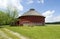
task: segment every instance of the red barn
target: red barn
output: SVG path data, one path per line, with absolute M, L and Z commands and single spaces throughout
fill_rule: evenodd
M 32 25 L 44 25 L 45 23 L 45 17 L 43 16 L 33 9 L 30 9 L 29 11 L 25 13 L 21 16 L 18 18 L 17 25 L 29 25 L 27 26 Z

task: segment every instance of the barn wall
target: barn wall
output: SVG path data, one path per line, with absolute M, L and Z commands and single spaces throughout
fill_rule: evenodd
M 45 23 L 45 17 L 39 16 L 22 16 L 19 21 L 21 25 L 22 24 L 33 25 L 44 25 Z

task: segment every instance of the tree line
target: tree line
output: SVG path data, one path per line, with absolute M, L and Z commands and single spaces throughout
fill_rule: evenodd
M 45 24 L 60 24 L 60 20 L 59 22 L 49 22 Z
M 9 25 L 10 23 L 15 21 L 18 15 L 18 13 L 17 9 L 11 10 L 8 8 L 9 9 L 5 11 L 1 10 L 0 11 L 0 25 Z

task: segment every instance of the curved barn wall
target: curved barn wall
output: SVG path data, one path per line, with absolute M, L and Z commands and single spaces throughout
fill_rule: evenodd
M 20 24 L 25 25 L 44 25 L 45 23 L 45 17 L 41 16 L 21 16 L 19 19 L 19 26 Z

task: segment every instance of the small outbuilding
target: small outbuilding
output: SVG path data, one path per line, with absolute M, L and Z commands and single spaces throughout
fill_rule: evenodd
M 17 22 L 15 23 L 18 25 L 20 25 L 25 26 L 23 25 L 27 26 L 26 25 L 30 26 L 34 26 L 45 25 L 45 17 L 43 16 L 34 9 L 30 9 L 29 11 L 25 13 L 21 16 L 19 17 Z

